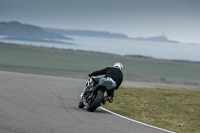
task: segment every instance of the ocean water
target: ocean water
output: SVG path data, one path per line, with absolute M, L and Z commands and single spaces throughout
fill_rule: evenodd
M 163 59 L 182 60 L 196 61 L 200 62 L 200 45 L 184 44 L 169 43 L 163 42 L 141 41 L 121 39 L 99 38 L 93 37 L 71 36 L 67 36 L 74 39 L 74 41 L 58 40 L 56 41 L 62 41 L 67 42 L 74 43 L 74 45 L 61 44 L 57 43 L 53 43 L 35 42 L 27 41 L 7 40 L 3 40 L 1 36 L 0 38 L 0 42 L 6 42 L 19 44 L 26 45 L 30 45 L 47 47 L 51 47 L 63 49 L 69 49 L 80 50 L 93 51 L 109 53 L 123 55 L 140 55 Z

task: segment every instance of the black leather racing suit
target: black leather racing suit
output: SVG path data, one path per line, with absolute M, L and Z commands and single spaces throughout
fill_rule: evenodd
M 107 67 L 101 70 L 96 71 L 88 75 L 90 76 L 94 76 L 103 75 L 105 74 L 105 77 L 109 77 L 113 79 L 116 83 L 116 89 L 118 89 L 121 84 L 123 80 L 123 74 L 121 70 L 117 68 L 113 67 Z M 107 92 L 108 96 L 110 96 L 114 97 L 114 91 L 116 90 L 110 90 L 108 91 Z

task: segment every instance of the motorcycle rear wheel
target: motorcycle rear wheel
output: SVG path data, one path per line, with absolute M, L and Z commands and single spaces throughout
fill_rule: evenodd
M 97 93 L 97 94 L 94 100 L 87 109 L 88 111 L 93 112 L 100 106 L 102 101 L 104 97 L 104 92 L 102 90 L 98 90 Z

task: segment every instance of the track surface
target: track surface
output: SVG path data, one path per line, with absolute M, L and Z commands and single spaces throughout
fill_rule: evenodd
M 8 72 L 4 72 L 0 71 L 0 133 L 160 133 L 164 131 L 139 124 L 119 117 L 98 108 L 94 113 L 89 112 L 85 109 L 79 109 L 78 104 L 81 92 L 82 92 L 85 81 L 83 80 L 64 78 L 26 74 L 14 73 Z

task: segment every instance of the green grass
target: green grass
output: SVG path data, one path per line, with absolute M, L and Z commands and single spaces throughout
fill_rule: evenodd
M 200 131 L 200 91 L 190 90 L 165 89 L 155 88 L 119 88 L 115 93 L 115 101 L 111 104 L 106 104 L 104 107 L 112 111 L 136 120 L 152 125 L 173 131 L 183 133 L 199 133 Z
M 102 55 L 98 53 L 88 53 L 83 51 L 63 50 L 41 48 L 29 46 L 31 47 L 6 44 L 8 45 L 1 44 L 0 47 L 0 70 L 17 71 L 21 72 L 24 71 L 30 73 L 45 74 L 56 75 L 77 76 L 75 75 L 85 76 L 89 73 L 96 69 L 100 69 L 108 64 L 110 65 L 110 55 Z M 111 59 L 114 61 L 115 57 Z

